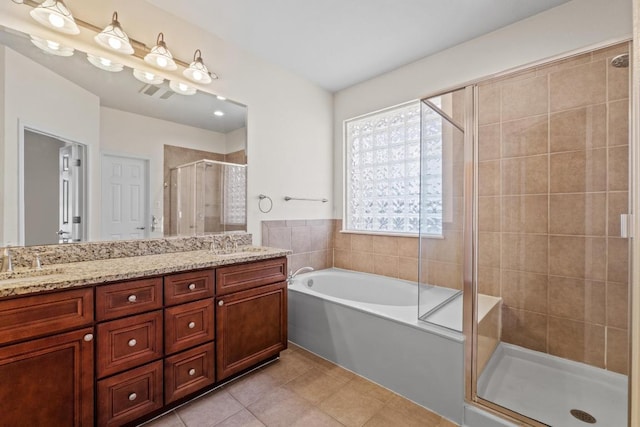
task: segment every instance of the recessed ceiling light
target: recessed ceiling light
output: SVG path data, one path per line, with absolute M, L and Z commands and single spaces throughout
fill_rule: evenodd
M 222 100 L 223 101 L 227 99 L 226 97 L 218 95 L 217 98 L 218 100 Z
M 224 116 L 225 113 L 222 111 L 218 110 L 214 112 L 214 115 L 220 117 Z

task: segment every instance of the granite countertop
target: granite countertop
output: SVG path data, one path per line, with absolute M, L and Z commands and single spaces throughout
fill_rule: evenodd
M 132 279 L 148 276 L 155 276 L 191 270 L 209 268 L 225 265 L 255 261 L 290 255 L 291 251 L 282 249 L 252 246 L 240 247 L 234 252 L 222 254 L 213 252 L 209 250 L 200 250 L 141 256 L 105 259 L 43 266 L 42 270 L 30 270 L 18 269 L 12 274 L 0 273 L 0 298 L 5 297 L 30 294 L 45 291 L 71 288 L 80 286 Z

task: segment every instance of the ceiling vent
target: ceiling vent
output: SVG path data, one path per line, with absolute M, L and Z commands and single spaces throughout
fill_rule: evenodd
M 164 88 L 156 85 L 147 84 L 142 86 L 142 87 L 139 91 L 139 93 L 155 98 L 162 99 L 168 99 L 176 93 L 169 89 Z

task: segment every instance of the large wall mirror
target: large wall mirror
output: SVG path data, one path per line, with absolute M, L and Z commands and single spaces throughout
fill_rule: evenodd
M 93 58 L 77 49 L 63 52 L 54 44 L 5 27 L 0 27 L 0 113 L 2 171 L 1 178 L 2 197 L 0 245 L 33 245 L 102 240 L 148 238 L 176 235 L 196 235 L 246 230 L 246 106 L 209 93 L 182 94 L 171 88 L 168 81 L 157 84 L 144 83 L 127 66 L 113 68 L 113 64 Z

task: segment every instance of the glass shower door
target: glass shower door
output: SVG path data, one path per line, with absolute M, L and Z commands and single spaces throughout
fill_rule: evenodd
M 612 59 L 629 51 L 626 43 L 487 82 L 478 86 L 477 197 L 476 315 L 473 381 L 476 393 L 475 400 L 532 424 L 575 427 L 594 422 L 611 427 L 627 426 L 627 413 L 629 240 L 620 237 L 620 215 L 628 212 L 629 200 L 628 141 L 629 69 L 614 66 Z

